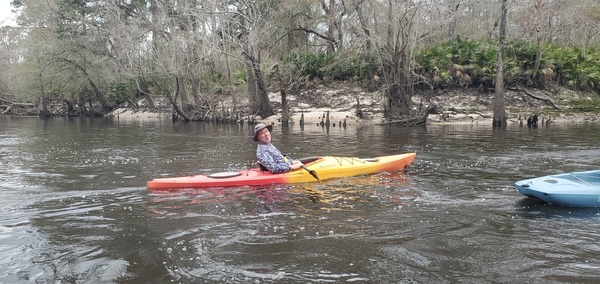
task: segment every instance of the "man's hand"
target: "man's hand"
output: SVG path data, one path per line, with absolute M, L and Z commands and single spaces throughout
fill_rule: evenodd
M 290 169 L 295 170 L 300 168 L 304 165 L 299 161 L 293 161 L 291 165 L 290 164 Z

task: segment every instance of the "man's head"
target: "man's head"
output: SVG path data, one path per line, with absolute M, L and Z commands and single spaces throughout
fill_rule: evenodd
M 270 137 L 271 139 L 270 132 L 272 131 L 273 127 L 272 125 L 266 125 L 262 123 L 258 123 L 254 128 L 254 136 L 253 140 L 256 142 L 261 142 L 266 143 L 270 142 Z

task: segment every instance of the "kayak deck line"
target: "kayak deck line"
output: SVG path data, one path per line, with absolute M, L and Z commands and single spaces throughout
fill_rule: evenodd
M 572 176 L 572 177 L 580 182 L 585 184 L 591 187 L 593 187 L 597 189 L 600 189 L 600 170 L 596 172 L 574 173 L 569 174 Z M 592 179 L 594 180 L 594 184 L 593 184 L 586 180 L 581 177 L 585 177 L 587 179 Z
M 317 181 L 312 173 L 313 171 L 322 180 L 394 171 L 403 170 L 414 161 L 416 153 L 401 154 L 364 159 L 353 157 L 323 156 L 319 157 L 312 157 L 303 159 L 305 164 L 305 169 L 294 170 L 282 173 L 272 173 L 259 168 L 255 168 L 204 175 L 195 175 L 179 177 L 161 178 L 156 178 L 147 182 L 147 186 L 149 190 L 163 190 L 181 188 L 235 187 L 244 186 L 258 186 L 274 184 L 285 184 L 313 182 Z
M 345 160 L 350 159 L 349 163 L 354 164 L 354 161 L 360 162 L 364 164 L 368 162 L 376 162 L 379 160 L 376 158 L 367 158 L 363 159 L 354 157 L 333 157 L 337 160 L 338 160 L 339 165 L 343 165 L 343 161 L 341 160 Z

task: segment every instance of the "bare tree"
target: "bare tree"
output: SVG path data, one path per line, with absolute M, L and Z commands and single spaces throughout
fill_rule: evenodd
M 415 41 L 414 27 L 419 8 L 408 1 L 399 5 L 394 1 L 388 0 L 387 19 L 387 37 L 385 46 L 383 46 L 382 62 L 383 66 L 382 71 L 382 80 L 384 85 L 383 92 L 385 99 L 384 106 L 386 110 L 386 117 L 389 119 L 411 115 L 412 96 L 414 92 L 413 85 L 413 79 L 411 69 L 412 63 L 411 46 Z
M 249 94 L 250 108 L 250 112 L 262 117 L 267 117 L 273 115 L 274 111 L 271 105 L 261 68 L 260 44 L 264 26 L 263 20 L 267 17 L 266 13 L 268 6 L 261 6 L 259 2 L 241 1 L 235 11 L 238 17 L 239 33 L 239 42 L 246 67 L 247 81 Z

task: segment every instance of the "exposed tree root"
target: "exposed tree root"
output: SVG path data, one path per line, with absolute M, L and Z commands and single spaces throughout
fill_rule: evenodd
M 554 109 L 559 110 L 559 107 L 555 105 L 553 101 L 549 99 L 545 98 L 539 97 L 524 89 L 518 87 L 514 87 L 512 88 L 508 88 L 508 89 L 522 92 L 526 94 L 530 97 L 541 101 L 553 107 Z
M 399 125 L 412 126 L 421 124 L 425 124 L 429 115 L 430 111 L 435 107 L 431 105 L 429 105 L 419 116 L 406 118 L 404 119 L 394 120 L 387 122 L 377 124 L 380 125 Z

